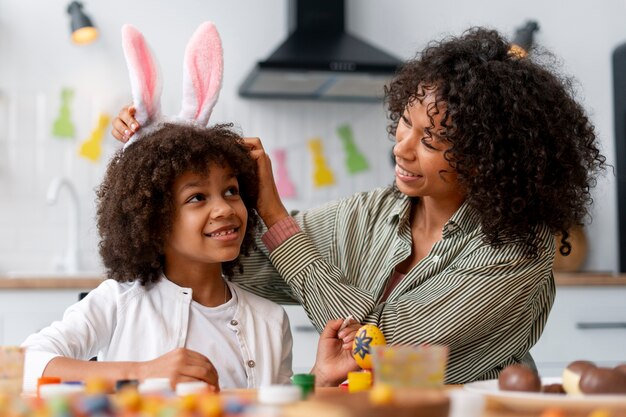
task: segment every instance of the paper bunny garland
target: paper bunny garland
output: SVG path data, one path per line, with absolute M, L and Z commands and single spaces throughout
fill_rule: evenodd
M 178 121 L 191 121 L 206 127 L 216 102 L 222 85 L 223 67 L 223 51 L 219 35 L 213 23 L 204 21 L 198 28 L 188 42 L 185 50 L 183 74 L 183 90 L 182 105 Z M 133 135 L 129 141 L 125 144 L 125 148 L 155 127 L 164 119 L 161 113 L 160 102 L 162 86 L 162 78 L 158 64 L 142 34 L 132 25 L 124 25 L 122 29 L 122 43 L 130 77 L 133 104 L 136 109 L 135 118 L 143 128 Z

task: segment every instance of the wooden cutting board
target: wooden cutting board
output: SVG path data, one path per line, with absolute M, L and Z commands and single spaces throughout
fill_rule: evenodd
M 368 392 L 349 393 L 341 390 L 316 390 L 315 394 L 307 400 L 285 408 L 281 415 L 285 417 L 308 417 L 313 416 L 338 417 L 448 417 L 450 402 L 449 397 L 443 390 L 411 389 L 396 388 L 393 394 L 393 400 L 387 404 L 375 404 L 370 401 Z

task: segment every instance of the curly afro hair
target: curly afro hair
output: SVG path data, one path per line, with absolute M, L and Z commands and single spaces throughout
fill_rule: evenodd
M 175 123 L 165 123 L 147 134 L 126 149 L 118 152 L 110 162 L 103 182 L 97 191 L 97 224 L 100 237 L 99 250 L 109 277 L 121 282 L 140 280 L 141 284 L 158 281 L 164 269 L 164 246 L 172 225 L 174 215 L 173 182 L 182 174 L 190 172 L 208 175 L 208 169 L 214 165 L 231 168 L 237 177 L 241 196 L 248 212 L 247 229 L 241 247 L 241 253 L 247 256 L 254 247 L 254 234 L 259 220 L 255 211 L 258 194 L 258 180 L 256 164 L 243 143 L 241 136 L 232 130 L 232 125 L 218 125 L 208 128 Z M 241 270 L 239 259 L 222 263 L 223 273 L 228 277 L 232 276 L 236 267 Z
M 605 169 L 605 157 L 599 153 L 594 128 L 581 105 L 575 100 L 572 80 L 561 76 L 547 64 L 537 61 L 541 56 L 534 53 L 526 57 L 510 52 L 511 44 L 496 31 L 473 27 L 461 35 L 433 43 L 402 67 L 385 91 L 390 121 L 388 132 L 394 136 L 400 119 L 408 104 L 415 100 L 422 100 L 428 89 L 435 90 L 435 105 L 427 110 L 434 128 L 433 116 L 439 112 L 442 116 L 440 135 L 452 146 L 444 155 L 458 174 L 459 183 L 465 192 L 467 203 L 479 213 L 482 230 L 490 244 L 497 246 L 512 238 L 524 242 L 527 256 L 534 257 L 539 252 L 535 226 L 545 223 L 555 235 L 561 234 L 559 249 L 564 256 L 571 251 L 568 230 L 584 221 L 592 201 L 590 190 L 599 171 Z M 551 55 L 544 52 L 547 62 L 554 62 Z

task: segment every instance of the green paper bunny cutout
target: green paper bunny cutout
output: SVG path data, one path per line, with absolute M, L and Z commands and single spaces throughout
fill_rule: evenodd
M 73 90 L 64 87 L 61 92 L 61 103 L 58 116 L 53 125 L 52 131 L 52 135 L 59 138 L 74 138 L 75 134 L 74 125 L 71 118 L 70 102 L 74 94 Z
M 349 173 L 352 174 L 368 170 L 369 166 L 366 158 L 359 150 L 355 142 L 351 127 L 348 124 L 337 127 L 337 133 L 343 143 L 343 146 L 346 153 L 346 157 L 345 162 Z

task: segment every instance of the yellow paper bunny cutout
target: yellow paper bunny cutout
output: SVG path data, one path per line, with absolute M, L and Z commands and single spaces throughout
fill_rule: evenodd
M 111 117 L 105 113 L 100 113 L 96 127 L 92 130 L 91 134 L 81 145 L 79 151 L 79 155 L 94 162 L 98 161 L 102 152 L 102 142 L 105 130 L 108 126 Z
M 335 184 L 334 174 L 327 164 L 323 151 L 323 146 L 320 138 L 314 138 L 309 140 L 308 145 L 309 149 L 312 154 L 314 167 L 313 180 L 315 187 L 321 187 L 333 185 Z

